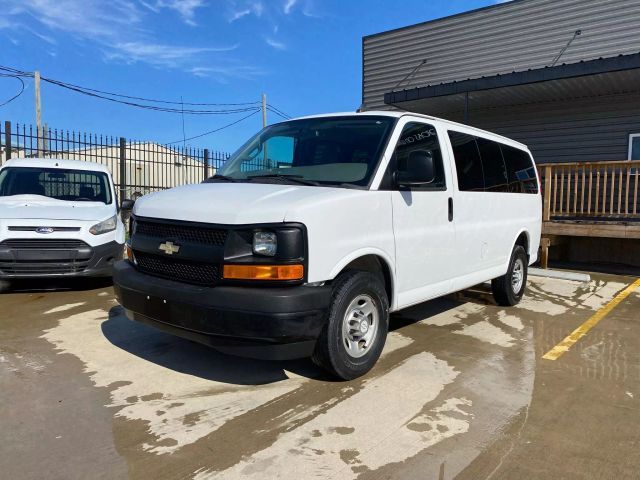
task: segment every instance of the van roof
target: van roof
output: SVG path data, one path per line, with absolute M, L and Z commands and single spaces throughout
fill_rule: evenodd
M 93 162 L 80 160 L 52 159 L 53 158 L 19 158 L 7 160 L 1 167 L 44 168 L 54 168 L 80 170 L 91 171 L 97 171 L 109 173 L 108 168 L 104 165 Z
M 528 151 L 528 147 L 522 143 L 507 137 L 485 130 L 433 116 L 406 111 L 393 111 L 373 110 L 362 112 L 342 112 L 322 114 L 306 116 L 293 119 L 293 120 L 313 118 L 349 116 L 384 116 L 396 118 L 400 118 L 406 116 L 418 117 L 435 121 L 442 123 L 454 128 L 462 128 L 473 131 L 481 136 L 490 137 L 504 142 Z

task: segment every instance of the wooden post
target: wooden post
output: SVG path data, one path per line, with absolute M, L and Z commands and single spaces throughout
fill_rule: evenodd
M 550 164 L 545 166 L 544 191 L 544 196 L 543 221 L 550 221 L 551 203 L 551 186 L 552 184 L 551 175 L 552 170 Z
M 548 267 L 549 252 L 550 240 L 548 237 L 542 237 L 541 240 L 541 255 L 540 262 L 541 266 L 543 269 L 547 269 Z

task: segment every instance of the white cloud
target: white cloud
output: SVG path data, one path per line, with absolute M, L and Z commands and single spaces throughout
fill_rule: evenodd
M 283 9 L 284 13 L 288 15 L 297 2 L 297 0 L 286 0 L 285 4 Z
M 141 1 L 144 6 L 157 13 L 163 8 L 176 11 L 181 17 L 185 23 L 194 26 L 196 25 L 196 10 L 207 6 L 204 0 L 157 0 L 153 3 Z
M 272 38 L 273 37 L 266 37 L 265 40 L 268 45 L 276 49 L 280 50 L 284 50 L 288 47 L 284 43 Z
M 186 23 L 194 24 L 197 10 L 205 5 L 204 0 L 149 0 L 145 3 L 134 3 L 128 0 L 0 0 L 3 15 L 0 19 L 0 29 L 28 32 L 52 45 L 64 41 L 58 36 L 68 35 L 80 41 L 83 45 L 92 43 L 103 52 L 105 60 L 130 64 L 143 63 L 156 67 L 192 71 L 196 74 L 201 66 L 214 63 L 219 66 L 218 76 L 233 77 L 235 68 L 237 75 L 249 77 L 255 72 L 225 58 L 224 53 L 236 49 L 239 45 L 213 46 L 186 46 L 174 45 L 156 40 L 150 31 L 149 14 L 164 8 L 177 11 Z M 255 11 L 262 13 L 259 6 Z
M 112 46 L 112 50 L 105 53 L 107 59 L 123 61 L 127 63 L 132 63 L 143 62 L 159 66 L 175 68 L 179 68 L 183 67 L 183 59 L 187 58 L 192 59 L 196 58 L 206 53 L 217 52 L 226 52 L 236 49 L 237 45 L 228 47 L 214 48 L 188 47 L 140 42 L 122 42 Z
M 228 16 L 228 22 L 231 23 L 242 18 L 252 14 L 257 17 L 261 17 L 265 10 L 264 4 L 260 1 L 253 1 L 249 2 L 242 2 L 241 6 L 238 6 L 236 2 L 231 2 Z

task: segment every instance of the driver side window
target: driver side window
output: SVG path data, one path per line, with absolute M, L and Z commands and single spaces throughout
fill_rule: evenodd
M 412 190 L 446 190 L 446 185 L 445 174 L 444 170 L 440 145 L 435 127 L 429 124 L 416 122 L 410 122 L 405 125 L 403 129 L 388 167 L 380 187 L 381 190 L 397 190 L 393 177 L 394 172 L 405 167 L 409 157 L 413 152 L 422 151 L 426 152 L 433 157 L 434 170 L 435 176 L 433 182 L 419 187 L 412 187 Z

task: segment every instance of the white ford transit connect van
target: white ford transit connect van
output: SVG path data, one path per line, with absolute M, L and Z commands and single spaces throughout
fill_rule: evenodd
M 118 214 L 117 200 L 111 176 L 106 167 L 92 162 L 50 159 L 11 159 L 0 168 L 0 282 L 21 278 L 63 277 L 74 276 L 111 276 L 114 262 L 123 258 L 125 230 Z
M 145 196 L 134 205 L 129 260 L 115 264 L 114 281 L 117 297 L 131 318 L 226 351 L 254 357 L 270 352 L 272 358 L 309 357 L 339 378 L 350 379 L 366 373 L 380 356 L 388 329 L 389 313 L 492 279 L 494 297 L 500 305 L 515 305 L 524 294 L 528 266 L 536 260 L 541 230 L 541 201 L 537 172 L 528 147 L 503 137 L 455 123 L 410 113 L 371 112 L 317 116 L 288 121 L 267 127 L 242 146 L 213 177 L 199 185 L 185 186 Z

